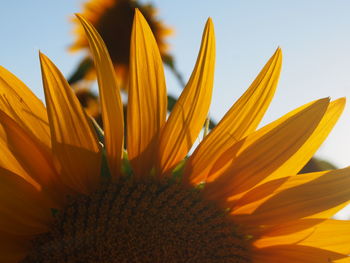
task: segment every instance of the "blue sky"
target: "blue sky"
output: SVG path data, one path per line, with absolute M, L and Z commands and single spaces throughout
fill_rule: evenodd
M 206 0 L 198 1 L 190 0 L 165 1 L 158 0 L 152 2 L 160 9 L 159 17 L 167 24 L 175 28 L 175 34 L 169 40 L 172 52 L 177 60 L 177 66 L 186 78 L 190 75 L 198 52 L 201 34 L 207 17 L 212 17 L 215 25 L 217 49 L 215 84 L 211 113 L 216 120 L 220 119 L 233 103 L 246 89 L 267 60 L 278 46 L 282 48 L 284 56 L 282 73 L 277 93 L 263 122 L 268 123 L 289 111 L 309 101 L 324 97 L 336 98 L 346 96 L 350 99 L 350 2 L 346 0 L 296 0 L 292 1 L 268 0 L 222 0 L 218 1 Z M 66 49 L 73 40 L 69 18 L 72 14 L 81 10 L 81 0 L 70 0 L 52 1 L 36 0 L 34 1 L 6 1 L 2 6 L 0 18 L 0 64 L 10 70 L 25 82 L 39 97 L 43 98 L 42 86 L 38 58 L 38 49 L 51 58 L 66 76 L 70 74 L 83 54 L 69 54 Z M 341 168 L 350 164 L 350 107 L 347 107 L 337 126 L 318 152 L 318 156 L 331 160 Z M 180 87 L 171 75 L 167 73 L 168 90 L 175 94 L 180 94 Z

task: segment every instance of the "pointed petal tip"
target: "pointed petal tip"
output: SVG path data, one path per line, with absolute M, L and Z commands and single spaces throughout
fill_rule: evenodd
M 74 14 L 76 17 L 77 18 L 81 21 L 82 20 L 84 20 L 84 18 L 81 14 L 77 13 Z
M 148 22 L 147 21 L 140 10 L 137 8 L 135 8 L 134 19 L 134 21 L 133 21 L 135 25 L 139 25 L 140 27 L 140 22 L 142 27 L 142 23 L 146 23 L 148 26 Z
M 203 32 L 203 37 L 205 36 L 210 40 L 212 41 L 212 44 L 214 44 L 214 46 L 211 47 L 215 49 L 215 34 L 214 25 L 212 19 L 209 17 L 206 22 Z M 213 51 L 215 52 L 215 50 Z
M 330 97 L 323 97 L 325 98 L 321 98 L 319 99 L 314 101 L 314 103 L 317 103 L 327 105 L 329 104 L 331 100 Z
M 205 27 L 209 30 L 214 30 L 214 25 L 213 21 L 211 17 L 209 17 L 206 22 L 206 23 Z
M 86 26 L 87 25 L 91 25 L 90 21 L 89 21 L 80 14 L 79 13 L 75 13 L 76 18 L 77 18 L 80 23 L 84 28 L 85 30 Z
M 346 97 L 343 97 L 339 98 L 330 102 L 330 105 L 334 105 L 333 106 L 338 108 L 338 110 L 342 113 L 345 107 L 346 103 Z
M 341 103 L 345 106 L 347 99 L 346 101 L 346 97 L 341 97 L 335 100 L 336 101 L 339 103 Z
M 143 16 L 142 15 L 142 14 L 140 10 L 138 9 L 140 8 L 135 8 L 135 17 Z
M 86 19 L 83 16 L 77 15 L 77 17 L 83 26 L 90 48 L 91 53 L 94 61 L 98 83 L 101 102 L 101 108 L 103 121 L 105 124 L 105 142 L 110 170 L 112 174 L 120 174 L 121 159 L 122 153 L 124 133 L 123 114 L 123 108 L 118 86 L 112 61 L 110 57 L 106 46 L 102 38 L 94 26 Z
M 282 62 L 283 55 L 282 50 L 279 46 L 278 46 L 271 58 L 276 61 L 278 61 L 279 66 L 281 66 Z
M 42 50 L 38 50 L 39 59 L 41 66 L 43 64 L 43 60 L 44 60 L 46 56 L 40 51 Z
M 51 59 L 50 61 L 49 57 L 39 50 L 38 54 L 39 52 L 39 57 L 41 64 L 44 63 L 51 62 Z
M 325 112 L 324 113 L 325 115 L 327 108 L 330 104 L 330 97 L 326 97 L 324 98 L 323 98 L 316 100 L 313 102 L 311 103 L 316 106 L 317 104 L 319 108 L 319 109 Z
M 325 97 L 314 100 L 313 102 L 322 102 L 320 101 L 325 102 L 330 102 L 331 98 L 328 96 L 329 97 Z
M 54 64 L 51 60 L 50 58 L 40 51 L 39 52 L 39 58 L 41 67 L 45 66 L 43 65 L 47 66 L 54 65 Z
M 283 53 L 281 48 L 282 47 L 278 46 L 275 52 L 275 54 L 281 57 L 282 57 Z
M 135 22 L 139 22 L 146 19 L 144 17 L 143 15 L 139 9 L 137 8 L 135 8 L 134 19 L 134 24 Z
M 42 65 L 47 63 L 48 60 L 49 62 L 49 58 L 43 53 L 39 50 L 39 56 L 40 64 Z

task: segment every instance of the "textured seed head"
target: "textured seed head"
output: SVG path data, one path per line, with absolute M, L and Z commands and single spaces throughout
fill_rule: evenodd
M 137 181 L 130 179 L 104 185 L 96 192 L 89 196 L 82 196 L 74 200 L 63 211 L 59 212 L 50 232 L 34 240 L 32 252 L 21 263 L 66 263 L 135 262 L 219 262 L 250 263 L 249 243 L 224 213 L 212 203 L 203 200 L 199 191 L 193 188 L 189 188 L 177 183 L 149 178 Z

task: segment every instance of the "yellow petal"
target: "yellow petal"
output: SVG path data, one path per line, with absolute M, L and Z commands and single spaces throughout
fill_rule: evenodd
M 76 191 L 82 193 L 87 193 L 95 189 L 100 178 L 100 167 L 101 155 L 98 141 L 92 126 L 74 93 L 63 76 L 52 62 L 44 55 L 40 54 L 41 67 L 42 71 L 44 88 L 50 126 L 53 152 L 54 156 L 58 159 L 60 165 L 59 170 L 64 183 Z
M 32 235 L 46 232 L 53 220 L 50 209 L 51 204 L 49 200 L 44 197 L 41 193 L 30 184 L 18 176 L 7 170 L 0 168 L 0 231 L 20 235 Z
M 128 136 L 127 138 L 128 156 L 136 176 L 143 174 L 148 174 L 155 164 L 155 159 L 157 151 L 159 133 L 166 120 L 167 106 L 167 99 L 165 81 L 162 60 L 158 48 L 157 43 L 147 22 L 140 12 L 136 8 L 131 40 L 130 61 L 130 84 L 128 97 L 127 124 Z
M 30 132 L 42 142 L 49 147 L 51 143 L 50 138 L 50 134 L 46 110 L 43 104 L 32 92 L 28 87 L 15 76 L 4 68 L 0 66 L 0 109 L 12 118 L 24 128 Z
M 269 263 L 273 262 L 286 263 L 295 263 L 299 262 L 308 263 L 336 262 L 347 257 L 346 255 L 318 248 L 293 244 L 294 245 L 282 245 L 256 249 L 252 252 L 253 256 L 252 262 L 257 263 Z M 344 261 L 339 261 L 340 262 Z
M 23 176 L 26 180 L 32 183 L 31 178 L 33 179 L 51 195 L 60 203 L 62 201 L 62 197 L 60 194 L 63 192 L 61 183 L 58 181 L 59 177 L 53 163 L 51 154 L 43 144 L 34 137 L 29 134 L 13 120 L 3 112 L 0 109 L 0 121 L 6 133 L 8 147 L 11 151 L 11 154 L 14 155 L 20 164 L 25 170 L 30 177 L 29 179 L 25 176 Z
M 329 99 L 321 99 L 314 102 L 309 103 L 291 112 L 248 136 L 237 143 L 232 148 L 237 150 L 228 149 L 234 153 L 234 155 L 224 153 L 216 163 L 219 163 L 218 167 L 223 166 L 220 162 L 224 162 L 231 159 L 232 164 L 221 174 L 213 169 L 208 177 L 206 190 L 208 194 L 214 191 L 218 192 L 212 194 L 219 194 L 222 198 L 231 196 L 248 190 L 260 182 L 286 162 L 305 143 L 316 128 L 325 113 L 329 103 Z M 219 170 L 214 164 L 214 168 Z M 214 190 L 219 188 L 220 191 Z
M 102 39 L 94 27 L 86 20 L 78 14 L 77 17 L 84 28 L 86 35 L 88 39 L 91 51 L 93 55 L 98 80 L 100 100 L 101 100 L 102 114 L 103 122 L 104 126 L 105 144 L 110 171 L 113 177 L 120 175 L 122 153 L 123 147 L 124 126 L 123 115 L 123 107 L 118 87 L 117 86 L 114 70 L 108 51 Z
M 286 175 L 292 175 L 297 173 L 307 162 L 314 154 L 315 152 L 326 138 L 332 129 L 339 118 L 344 108 L 345 104 L 345 98 L 341 98 L 330 103 L 325 114 L 316 129 L 300 149 L 296 152 L 282 165 L 275 171 L 266 177 L 260 184 L 266 182 L 270 182 L 276 179 L 281 178 L 285 178 Z M 332 211 L 328 211 L 332 214 L 334 214 Z M 334 211 L 339 210 L 337 207 Z
M 195 185 L 205 180 L 212 165 L 217 159 L 223 153 L 239 140 L 255 130 L 265 113 L 271 101 L 276 89 L 281 69 L 282 57 L 282 51 L 278 48 L 249 88 L 231 108 L 219 123 L 203 141 L 187 161 L 184 174 L 184 178 Z
M 164 174 L 170 171 L 178 162 L 184 158 L 192 146 L 199 133 L 202 128 L 207 116 L 211 100 L 214 75 L 215 57 L 215 40 L 213 23 L 209 17 L 203 33 L 201 48 L 197 60 L 196 65 L 188 83 L 182 93 L 168 119 L 161 133 L 158 159 L 158 170 L 159 174 Z
M 37 181 L 36 183 L 23 168 L 14 155 L 8 146 L 6 133 L 1 125 L 0 126 L 0 150 L 1 154 L 0 163 L 0 167 L 10 171 L 20 176 L 37 187 L 38 187 Z
M 285 223 L 272 228 L 261 237 L 253 244 L 257 247 L 267 247 L 277 245 L 298 244 L 298 245 L 314 247 L 324 249 L 338 253 L 345 254 L 350 254 L 350 221 L 331 220 L 333 219 L 324 220 L 317 224 L 315 224 L 316 219 L 303 219 Z
M 244 207 L 233 211 L 236 220 L 248 225 L 272 225 L 307 217 L 315 216 L 323 218 L 331 217 L 337 211 L 328 209 L 335 208 L 339 209 L 350 200 L 350 190 L 349 186 L 350 180 L 350 167 L 347 168 L 338 170 L 315 173 L 298 175 L 289 177 L 281 186 L 275 185 L 279 179 L 275 180 L 274 183 L 269 183 L 259 186 L 260 190 L 254 192 L 264 200 L 262 202 L 256 198 L 257 204 L 253 204 L 257 208 L 248 215 L 237 215 L 244 212 Z M 251 192 L 250 197 L 250 202 L 255 201 L 251 197 L 255 194 Z
M 334 263 L 350 263 L 350 258 L 348 255 L 347 257 L 337 260 L 334 261 Z
M 227 168 L 225 172 L 218 177 L 214 172 L 208 178 L 208 183 L 205 188 L 208 195 L 215 199 L 225 199 L 235 194 L 243 192 L 248 190 L 260 182 L 286 162 L 292 156 L 296 153 L 309 138 L 316 128 L 324 115 L 329 103 L 329 99 L 321 99 L 303 106 L 293 111 L 274 122 L 251 134 L 237 143 L 235 156 L 221 156 L 220 162 L 227 160 L 232 159 L 232 164 Z
M 314 152 L 328 135 L 344 109 L 345 99 L 338 99 L 338 100 L 331 102 L 326 113 L 313 133 L 303 146 L 275 172 L 274 172 L 269 175 L 260 183 L 262 187 L 256 187 L 245 195 L 241 197 L 239 201 L 236 201 L 236 207 L 241 206 L 250 202 L 249 209 L 255 209 L 257 205 L 262 203 L 264 199 L 262 198 L 267 198 L 268 194 L 273 192 L 287 179 L 286 175 L 292 175 L 299 171 L 302 166 L 310 159 Z M 288 180 L 288 187 L 292 187 L 291 182 L 299 183 L 299 180 Z M 250 199 L 255 197 L 254 204 L 252 204 L 253 200 Z M 245 207 L 246 211 L 249 208 Z M 307 177 L 303 178 L 307 180 Z
M 264 181 L 266 181 L 283 177 L 287 175 L 291 175 L 296 174 L 300 171 L 311 158 L 315 153 L 327 137 L 331 131 L 341 115 L 344 109 L 346 101 L 344 97 L 339 99 L 331 102 L 328 107 L 326 112 L 319 124 L 312 134 L 296 153 L 295 153 L 282 165 L 276 170 L 267 177 Z

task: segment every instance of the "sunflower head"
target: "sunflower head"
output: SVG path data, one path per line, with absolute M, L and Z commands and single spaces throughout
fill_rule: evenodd
M 106 44 L 108 50 L 114 66 L 117 75 L 122 87 L 127 87 L 130 53 L 130 40 L 135 7 L 138 8 L 148 22 L 158 44 L 161 55 L 164 60 L 168 60 L 171 56 L 168 52 L 168 46 L 165 41 L 166 36 L 170 35 L 172 30 L 164 25 L 161 21 L 156 18 L 157 9 L 151 4 L 141 4 L 136 0 L 90 0 L 84 4 L 82 15 L 88 19 L 97 30 Z M 75 30 L 76 40 L 70 47 L 71 52 L 83 49 L 88 50 L 89 45 L 84 33 L 76 18 L 72 19 L 76 26 Z M 88 78 L 93 78 L 95 74 L 90 70 L 83 74 Z
M 312 156 L 331 130 L 344 108 L 345 100 L 340 99 L 330 102 L 329 98 L 320 99 L 302 106 L 261 128 L 256 129 L 270 103 L 276 88 L 281 68 L 282 52 L 278 48 L 248 89 L 230 109 L 220 122 L 203 140 L 191 155 L 187 156 L 207 118 L 214 78 L 215 48 L 214 25 L 208 18 L 203 34 L 201 48 L 192 74 L 173 110 L 167 119 L 166 105 L 167 101 L 162 59 L 150 27 L 140 12 L 136 11 L 131 35 L 130 86 L 127 109 L 127 149 L 124 149 L 124 122 L 123 106 L 112 63 L 105 45 L 95 28 L 83 17 L 77 16 L 86 33 L 94 60 L 99 87 L 104 132 L 93 125 L 62 74 L 49 58 L 40 53 L 40 58 L 47 108 L 21 81 L 4 69 L 0 67 L 0 149 L 2 153 L 0 160 L 0 262 L 13 263 L 143 262 L 168 263 L 194 262 L 231 263 L 310 262 L 349 262 L 350 222 L 331 219 L 332 215 L 347 204 L 350 198 L 350 168 L 294 176 Z

